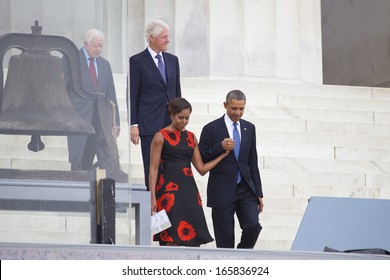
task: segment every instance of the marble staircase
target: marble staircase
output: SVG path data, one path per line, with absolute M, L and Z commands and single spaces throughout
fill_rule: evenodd
M 182 78 L 183 97 L 189 100 L 194 107 L 188 127 L 199 138 L 202 127 L 209 121 L 221 116 L 224 112 L 223 102 L 227 92 L 233 89 L 241 89 L 247 96 L 247 104 L 244 118 L 254 123 L 257 130 L 257 144 L 260 170 L 263 184 L 265 208 L 260 217 L 263 229 L 255 248 L 263 250 L 290 250 L 292 244 L 310 197 L 315 196 L 355 197 L 390 199 L 390 90 L 382 88 L 354 87 L 306 84 L 290 81 L 242 77 L 218 78 L 200 77 L 198 78 Z M 68 170 L 66 137 L 47 136 L 43 138 L 47 147 L 44 151 L 37 153 L 29 152 L 26 147 L 29 140 L 28 136 L 0 135 L 0 168 L 43 169 Z M 132 183 L 143 183 L 143 173 L 140 147 L 129 144 L 127 127 L 125 77 L 121 75 L 115 75 L 122 127 L 121 135 L 118 140 L 121 166 L 124 171 L 128 172 Z M 84 242 L 88 241 L 88 222 L 83 226 L 76 226 L 79 240 L 73 232 L 69 233 L 71 243 Z M 206 196 L 207 174 L 203 177 L 194 172 L 205 206 Z M 44 236 L 56 243 L 55 234 L 61 235 L 61 240 L 67 240 L 62 230 L 46 226 L 51 233 Z M 12 231 L 1 226 L 0 235 L 1 240 L 16 241 L 12 237 Z M 11 220 L 12 212 L 0 211 L 0 222 Z M 204 208 L 211 232 L 212 228 L 210 208 Z M 77 216 L 73 220 L 86 222 L 88 216 L 81 219 Z M 216 245 L 212 243 L 204 246 L 213 249 Z M 237 242 L 241 232 L 237 224 Z M 23 219 L 23 215 L 18 214 L 14 219 Z M 12 228 L 17 228 L 13 219 Z M 127 225 L 121 225 L 125 232 Z M 60 221 L 61 226 L 68 221 Z M 124 244 L 127 238 L 122 238 Z

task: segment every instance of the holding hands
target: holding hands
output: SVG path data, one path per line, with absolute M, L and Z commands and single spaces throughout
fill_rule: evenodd
M 235 145 L 235 141 L 233 139 L 229 138 L 225 138 L 222 142 L 222 144 L 223 148 L 227 151 L 229 151 L 233 150 Z

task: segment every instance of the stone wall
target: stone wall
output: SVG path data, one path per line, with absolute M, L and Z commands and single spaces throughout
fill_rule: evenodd
M 106 43 L 102 54 L 110 60 L 114 73 L 128 73 L 128 57 L 143 50 L 146 46 L 144 30 L 146 25 L 151 19 L 160 18 L 170 24 L 170 38 L 169 51 L 179 56 L 182 76 L 192 77 L 203 76 L 241 76 L 262 77 L 295 80 L 313 83 L 322 83 L 320 0 L 308 1 L 292 0 L 288 1 L 280 0 L 246 0 L 188 0 L 184 1 L 170 0 L 88 0 L 82 1 L 70 0 L 65 2 L 57 0 L 0 0 L 0 34 L 15 32 L 30 33 L 35 20 L 39 20 L 43 34 L 64 36 L 74 41 L 76 45 L 81 46 L 83 34 L 90 28 L 94 27 L 102 30 L 106 35 Z
M 322 32 L 322 44 L 324 83 L 329 84 L 364 86 L 382 86 L 389 87 L 390 83 L 390 22 L 389 20 L 390 2 L 386 0 L 374 0 L 370 1 L 360 0 L 347 1 L 331 0 L 327 0 L 321 2 Z
M 292 0 L 288 1 L 278 0 L 245 1 L 237 0 L 191 0 L 183 1 L 165 0 L 161 1 L 141 0 L 132 0 L 128 2 L 129 16 L 129 25 L 128 52 L 129 56 L 143 50 L 146 46 L 142 24 L 146 25 L 151 19 L 160 18 L 171 26 L 169 51 L 175 53 L 180 59 L 182 76 L 243 76 L 277 78 L 303 81 L 313 83 L 322 83 L 321 42 L 320 7 L 320 0 L 310 1 Z

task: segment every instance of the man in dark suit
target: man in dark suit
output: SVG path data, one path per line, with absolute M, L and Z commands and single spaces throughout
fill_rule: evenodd
M 138 144 L 140 139 L 142 154 L 144 171 L 145 185 L 149 189 L 148 179 L 150 159 L 150 147 L 154 134 L 162 128 L 170 124 L 171 120 L 167 111 L 167 105 L 169 101 L 176 97 L 181 97 L 179 62 L 177 57 L 166 52 L 169 41 L 168 30 L 169 32 L 169 26 L 161 20 L 155 20 L 148 24 L 146 31 L 146 38 L 149 45 L 144 51 L 129 58 L 130 70 L 130 116 L 131 120 L 130 136 L 133 144 Z
M 99 120 L 97 98 L 93 99 L 85 99 L 80 97 L 74 93 L 68 87 L 68 94 L 71 102 L 75 110 L 79 115 L 83 119 L 94 126 L 96 134 L 85 136 L 87 135 L 68 136 L 68 141 L 69 161 L 71 164 L 71 170 L 75 171 L 82 170 L 89 170 L 93 168 L 93 161 L 96 154 L 97 158 L 97 167 L 105 169 L 110 169 L 111 165 L 110 161 L 105 151 L 107 144 L 102 130 L 101 123 Z M 120 124 L 117 100 L 111 66 L 107 60 L 100 56 L 104 42 L 104 35 L 100 30 L 92 29 L 85 33 L 84 38 L 84 45 L 79 51 L 81 74 L 81 81 L 83 89 L 88 92 L 97 94 L 97 92 L 104 93 L 108 107 L 111 101 L 116 106 L 115 117 L 116 123 L 112 124 L 112 130 L 115 137 L 118 137 L 120 132 Z
M 256 145 L 256 133 L 255 126 L 251 123 L 242 119 L 246 102 L 246 96 L 239 89 L 228 92 L 224 106 L 227 112 L 224 116 L 209 123 L 203 128 L 200 139 L 199 147 L 204 163 L 214 159 L 227 150 L 231 150 L 230 154 L 226 157 L 215 167 L 210 171 L 207 189 L 207 206 L 212 208 L 212 216 L 216 245 L 221 248 L 234 248 L 235 241 L 234 230 L 234 214 L 236 213 L 242 232 L 241 240 L 236 248 L 254 248 L 262 227 L 259 222 L 258 214 L 263 211 L 263 195 L 259 169 Z

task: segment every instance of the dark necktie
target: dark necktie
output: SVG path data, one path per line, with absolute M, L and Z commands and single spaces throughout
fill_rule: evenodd
M 96 69 L 94 63 L 94 58 L 91 57 L 89 58 L 90 62 L 89 68 L 92 82 L 93 90 L 96 91 L 97 87 L 97 80 Z
M 233 132 L 233 138 L 235 142 L 234 151 L 235 155 L 238 161 L 239 156 L 240 146 L 240 136 L 237 127 L 237 122 L 234 122 L 233 125 L 234 125 Z M 238 170 L 237 178 L 237 182 L 238 184 L 241 180 L 241 175 L 239 171 Z
M 162 58 L 160 54 L 158 54 L 155 56 L 158 60 L 158 68 L 165 83 L 166 83 L 166 79 L 165 66 L 162 60 Z

